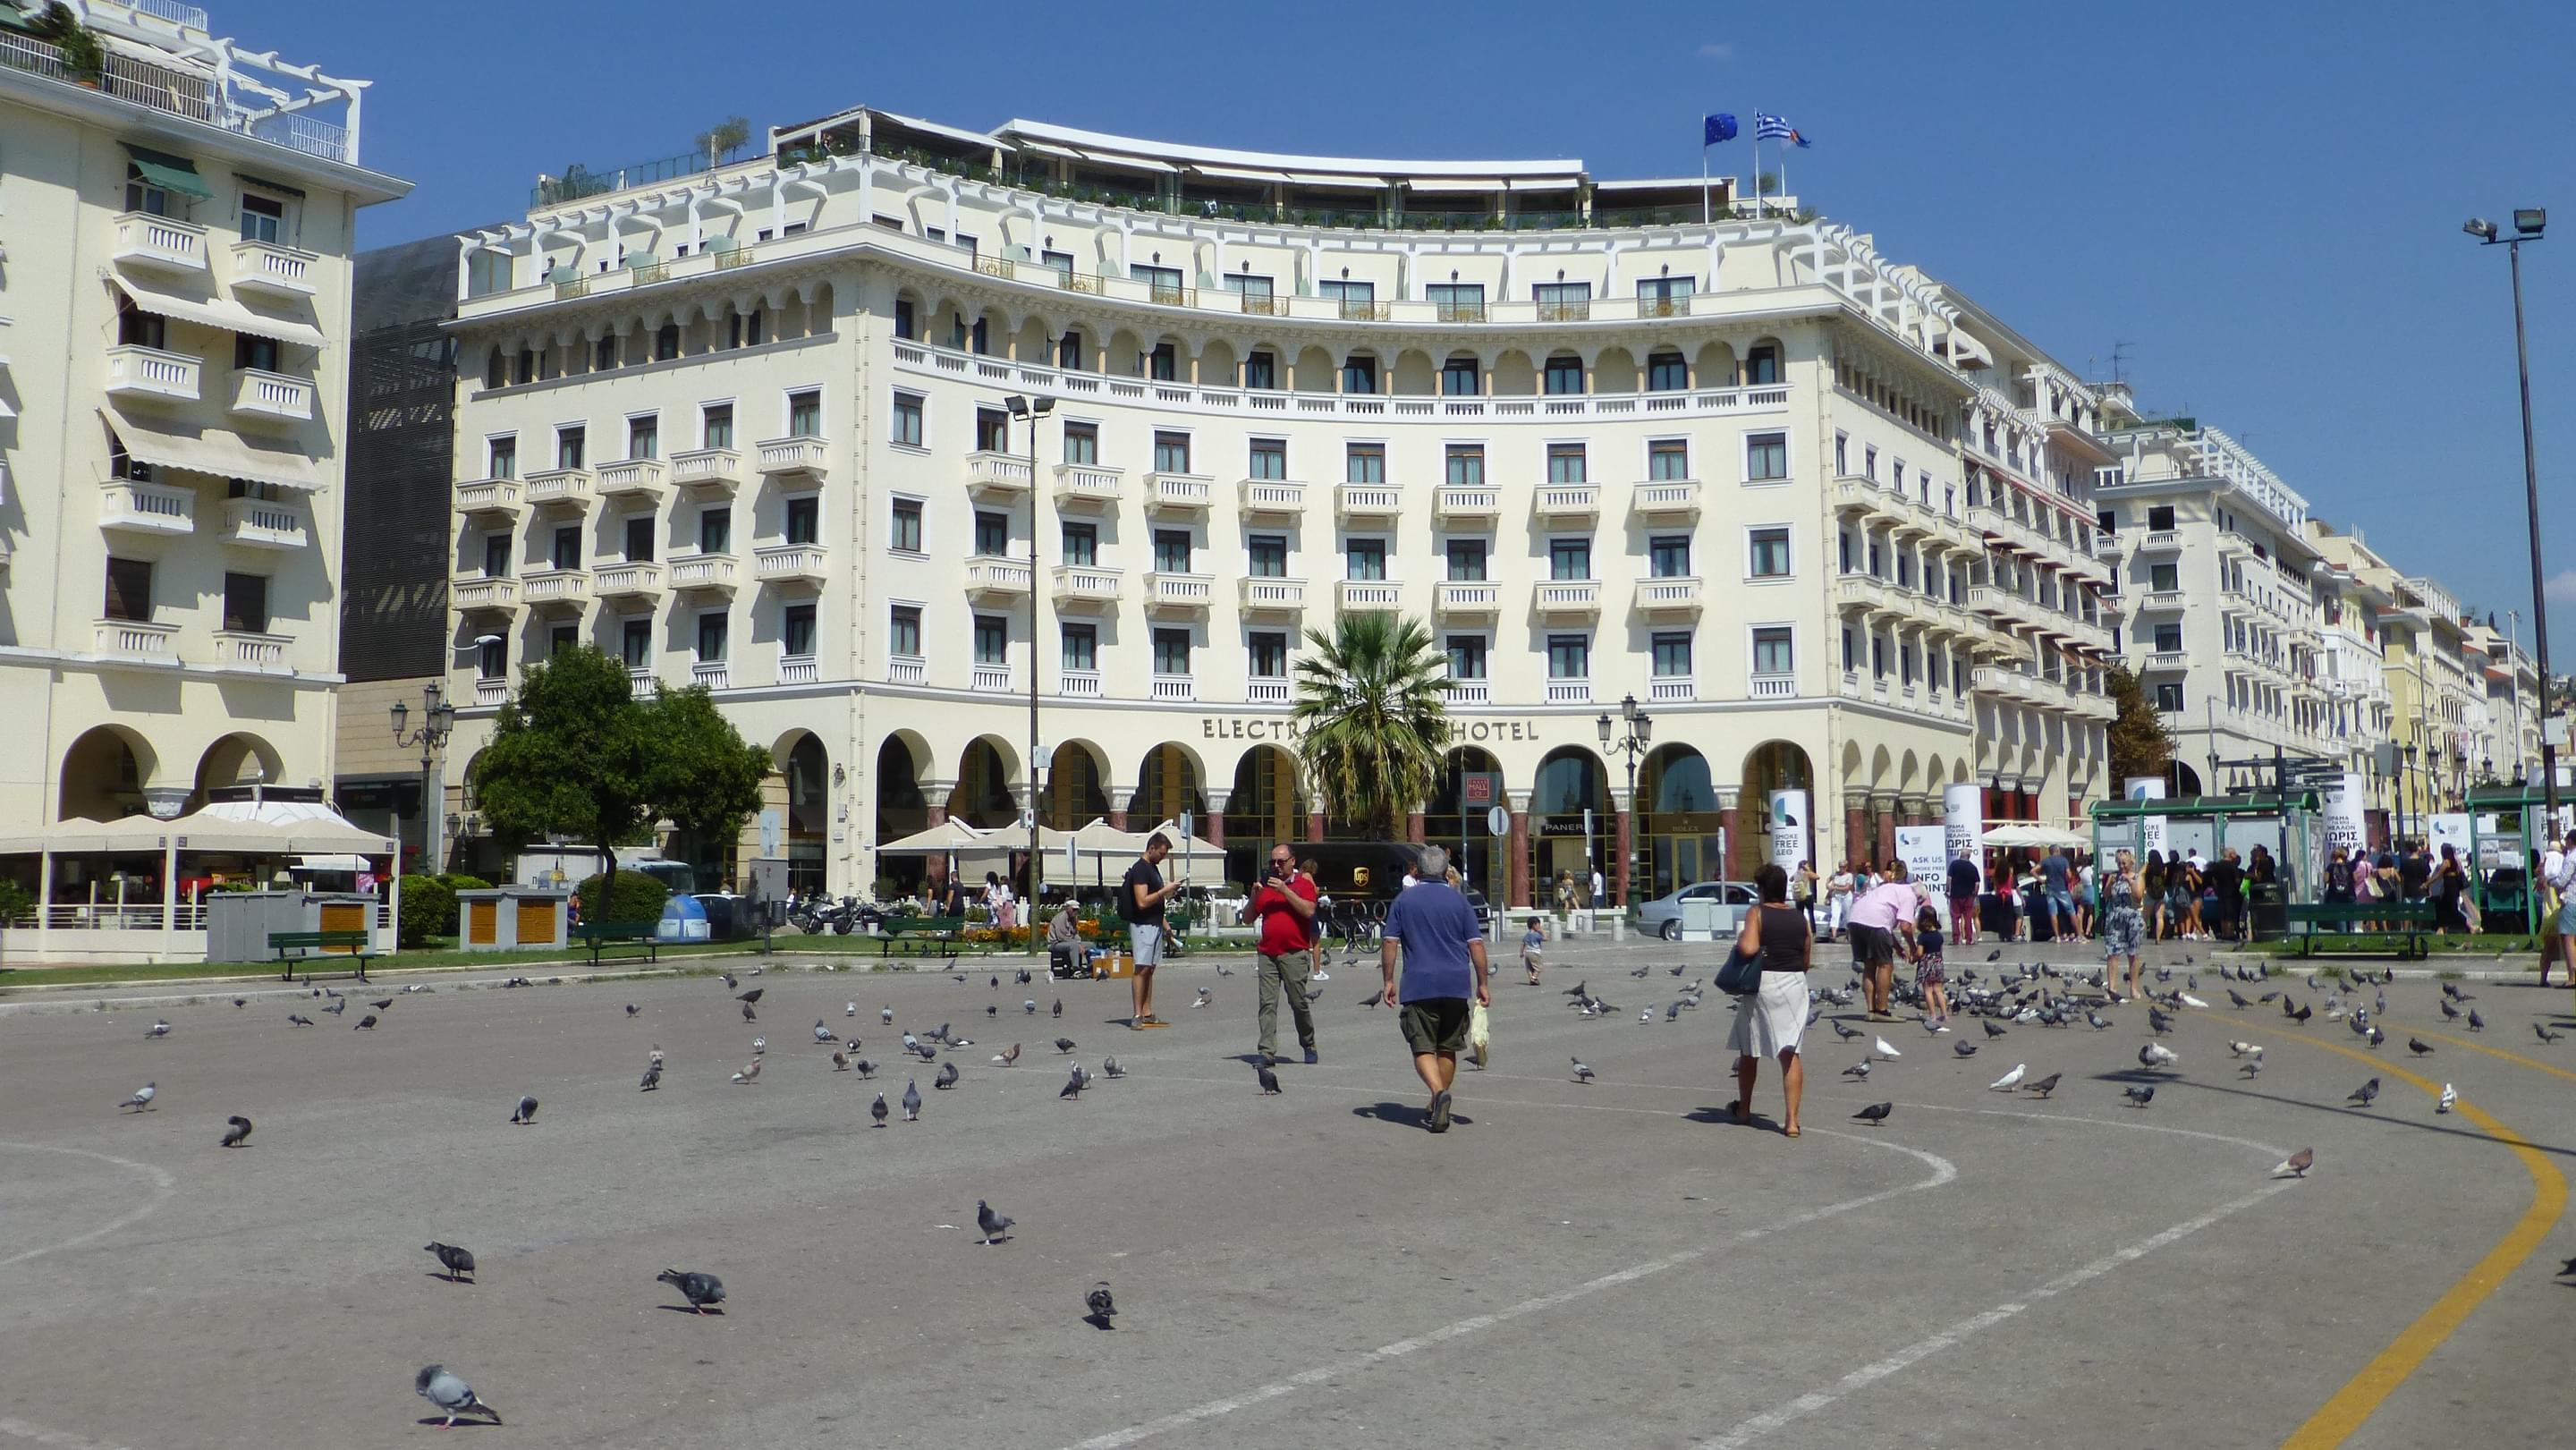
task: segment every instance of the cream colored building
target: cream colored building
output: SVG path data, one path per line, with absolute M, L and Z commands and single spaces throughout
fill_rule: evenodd
M 347 267 L 356 210 L 409 189 L 359 162 L 359 104 L 364 84 L 233 45 L 193 5 L 88 3 L 72 6 L 104 41 L 106 71 L 91 82 L 70 74 L 54 46 L 0 26 L 0 579 L 0 715 L 12 726 L 0 762 L 0 829 L 29 830 L 60 819 L 181 814 L 213 788 L 251 781 L 306 789 L 331 781 L 338 628 L 339 442 L 345 435 Z
M 623 655 L 641 685 L 705 683 L 746 736 L 776 752 L 771 805 L 802 882 L 863 892 L 885 871 L 873 848 L 943 815 L 1000 826 L 1025 802 L 1034 669 L 1049 824 L 1153 823 L 1186 809 L 1237 853 L 1334 829 L 1296 781 L 1287 714 L 1300 635 L 1350 611 L 1397 610 L 1428 622 L 1449 660 L 1457 749 L 1415 829 L 1461 847 L 1475 885 L 1519 901 L 1591 854 L 1616 882 L 1633 838 L 1646 892 L 1767 860 L 1775 826 L 1802 855 L 1891 855 L 1897 823 L 1939 820 L 1946 784 L 1984 785 L 1987 814 L 2061 821 L 2104 793 L 2105 565 L 2089 494 L 2103 451 L 2089 393 L 2027 341 L 1831 221 L 1728 219 L 1724 183 L 1597 181 L 1575 161 L 1405 163 L 1218 151 L 1014 122 L 987 136 L 861 109 L 781 132 L 761 160 L 547 180 L 524 223 L 461 238 L 454 623 L 461 776 L 525 663 L 577 640 Z M 1634 788 L 1596 723 L 1632 697 L 1654 722 Z M 1770 819 L 1778 789 L 1804 791 L 1803 818 Z M 1013 397 L 1052 402 L 1033 425 L 1013 417 Z

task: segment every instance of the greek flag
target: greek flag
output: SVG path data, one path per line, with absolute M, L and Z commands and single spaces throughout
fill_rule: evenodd
M 1733 140 L 1739 134 L 1737 119 L 1732 113 L 1721 113 L 1704 116 L 1703 147 Z
M 1807 148 L 1811 143 L 1780 115 L 1756 113 L 1756 139 L 1776 139 L 1789 141 L 1801 148 Z

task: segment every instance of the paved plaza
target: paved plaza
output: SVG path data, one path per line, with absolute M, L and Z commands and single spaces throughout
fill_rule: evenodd
M 1607 943 L 1565 947 L 1539 989 L 1497 973 L 1492 1067 L 1460 1076 L 1457 1129 L 1430 1136 L 1392 1011 L 1363 1007 L 1376 967 L 1336 962 L 1321 992 L 1322 1065 L 1283 1064 L 1280 1096 L 1255 1091 L 1252 974 L 1198 958 L 1166 969 L 1163 1031 L 1127 1030 L 1125 983 L 1015 984 L 1011 958 L 916 973 L 828 973 L 774 958 L 754 1024 L 711 975 L 494 990 L 444 975 L 352 1030 L 399 976 L 332 1017 L 299 991 L 222 989 L 195 1003 L 22 997 L 0 1004 L 0 1293 L 13 1312 L 0 1381 L 0 1445 L 162 1450 L 415 1444 L 428 1434 L 412 1373 L 440 1361 L 500 1411 L 488 1443 L 575 1447 L 1635 1446 L 2259 1445 L 2307 1434 L 2367 1446 L 2564 1444 L 2565 1193 L 2576 1042 L 2542 1043 L 2533 1023 L 2565 1023 L 2566 994 L 2498 980 L 2466 983 L 2485 1030 L 2442 1019 L 2430 977 L 2387 988 L 2386 1045 L 2372 1051 L 2297 974 L 2265 985 L 2319 1009 L 2303 1028 L 2271 1006 L 2233 1012 L 2216 977 L 2163 949 L 2212 1010 L 2184 1012 L 2150 1107 L 2126 1099 L 2149 1028 L 2143 1004 L 2113 1010 L 2111 1029 L 1868 1027 L 1850 1043 L 1812 1026 L 1805 1137 L 1777 1134 L 1778 1079 L 1766 1066 L 1754 1129 L 1728 1124 L 1727 1000 L 1665 1020 L 1678 986 L 1712 968 L 1709 948 Z M 972 1041 L 947 1092 L 897 1039 L 945 1023 Z M 730 1290 L 722 1316 L 692 1316 L 657 1272 L 715 1272 Z M 1061 1035 L 1094 1073 L 1114 1054 L 1127 1075 L 1065 1102 Z M 1986 1090 L 2016 1062 L 2063 1079 L 2052 1101 Z M 914 1078 L 921 1120 L 871 1127 L 868 1104 Z M 879 1065 L 873 1082 L 833 1070 L 816 1018 Z M 441 1279 L 431 1240 L 470 1247 L 480 1283 Z M 1840 1075 L 1878 1035 L 1902 1053 L 1858 1084 Z M 1084 1292 L 1106 1280 L 1121 1312 L 1107 1332 L 1084 1322 Z M 1003 1243 L 979 1245 L 977 1200 L 1018 1221 Z M 1580 980 L 1617 1009 L 1587 1020 L 1565 1005 Z M 2299 1147 L 2317 1154 L 2305 1181 L 2267 1175 Z M 2238 1072 L 2231 1039 L 2265 1047 L 2260 1076 Z M 229 1114 L 257 1124 L 244 1148 L 217 1147 Z M 637 1091 L 654 1045 L 668 1061 L 659 1091 Z M 508 1122 L 520 1093 L 541 1099 L 533 1127 Z M 159 1086 L 148 1113 L 116 1108 L 148 1080 Z M 2344 1100 L 2373 1075 L 2384 1089 L 2367 1111 Z M 1883 1127 L 1849 1121 L 1875 1102 L 1895 1104 Z

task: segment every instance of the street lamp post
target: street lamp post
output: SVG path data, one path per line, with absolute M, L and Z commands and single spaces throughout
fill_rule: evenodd
M 406 733 L 409 705 L 398 699 L 390 707 L 391 725 L 397 749 L 416 745 L 420 747 L 423 791 L 420 806 L 422 824 L 424 872 L 433 874 L 444 865 L 433 857 L 432 840 L 440 820 L 440 802 L 434 798 L 434 768 L 436 757 L 453 728 L 454 707 L 444 700 L 441 684 L 433 679 L 423 686 L 423 724 Z
M 1596 722 L 1600 741 L 1605 749 L 1625 755 L 1628 793 L 1627 846 L 1623 859 L 1620 906 L 1625 909 L 1632 903 L 1641 822 L 1636 797 L 1636 781 L 1639 758 L 1649 747 L 1651 735 L 1651 716 L 1640 709 L 1632 693 L 1623 698 L 1617 722 L 1605 711 Z M 1624 732 L 1614 741 L 1614 729 L 1623 724 Z
M 2479 217 L 2464 224 L 2464 230 L 2485 245 L 2505 245 L 2508 251 L 2515 324 L 2529 538 L 2531 582 L 2535 612 L 2535 644 L 2542 687 L 2540 748 L 2546 827 L 2555 830 L 2558 807 L 2556 748 L 2549 735 L 2553 715 L 2548 683 L 2551 677 L 2544 575 L 2525 322 L 2519 259 L 2519 245 L 2542 238 L 2546 223 L 2545 208 L 2516 209 L 2512 215 L 2513 235 L 2504 237 L 2492 222 Z M 2526 840 L 2537 840 L 2537 834 L 2526 831 Z
M 1030 624 L 1027 741 L 1028 884 L 1025 908 L 1029 928 L 1028 945 L 1033 957 L 1043 951 L 1037 929 L 1043 868 L 1040 840 L 1041 788 L 1040 781 L 1039 680 L 1041 652 L 1042 583 L 1040 577 L 1039 540 L 1042 489 L 1038 485 L 1037 450 L 1038 421 L 1051 412 L 1056 401 L 1050 396 L 1029 397 L 1013 393 L 1004 399 L 1010 416 L 1027 424 L 1027 457 L 1030 480 L 1031 533 L 1029 550 L 1030 574 Z

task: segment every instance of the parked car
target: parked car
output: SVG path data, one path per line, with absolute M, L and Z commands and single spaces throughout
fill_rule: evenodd
M 1657 935 L 1668 941 L 1680 941 L 1683 927 L 1683 905 L 1684 901 L 1717 900 L 1716 924 L 1721 933 L 1739 930 L 1747 910 L 1759 901 L 1755 888 L 1751 883 L 1715 881 L 1691 884 L 1637 906 L 1637 923 L 1640 931 Z

